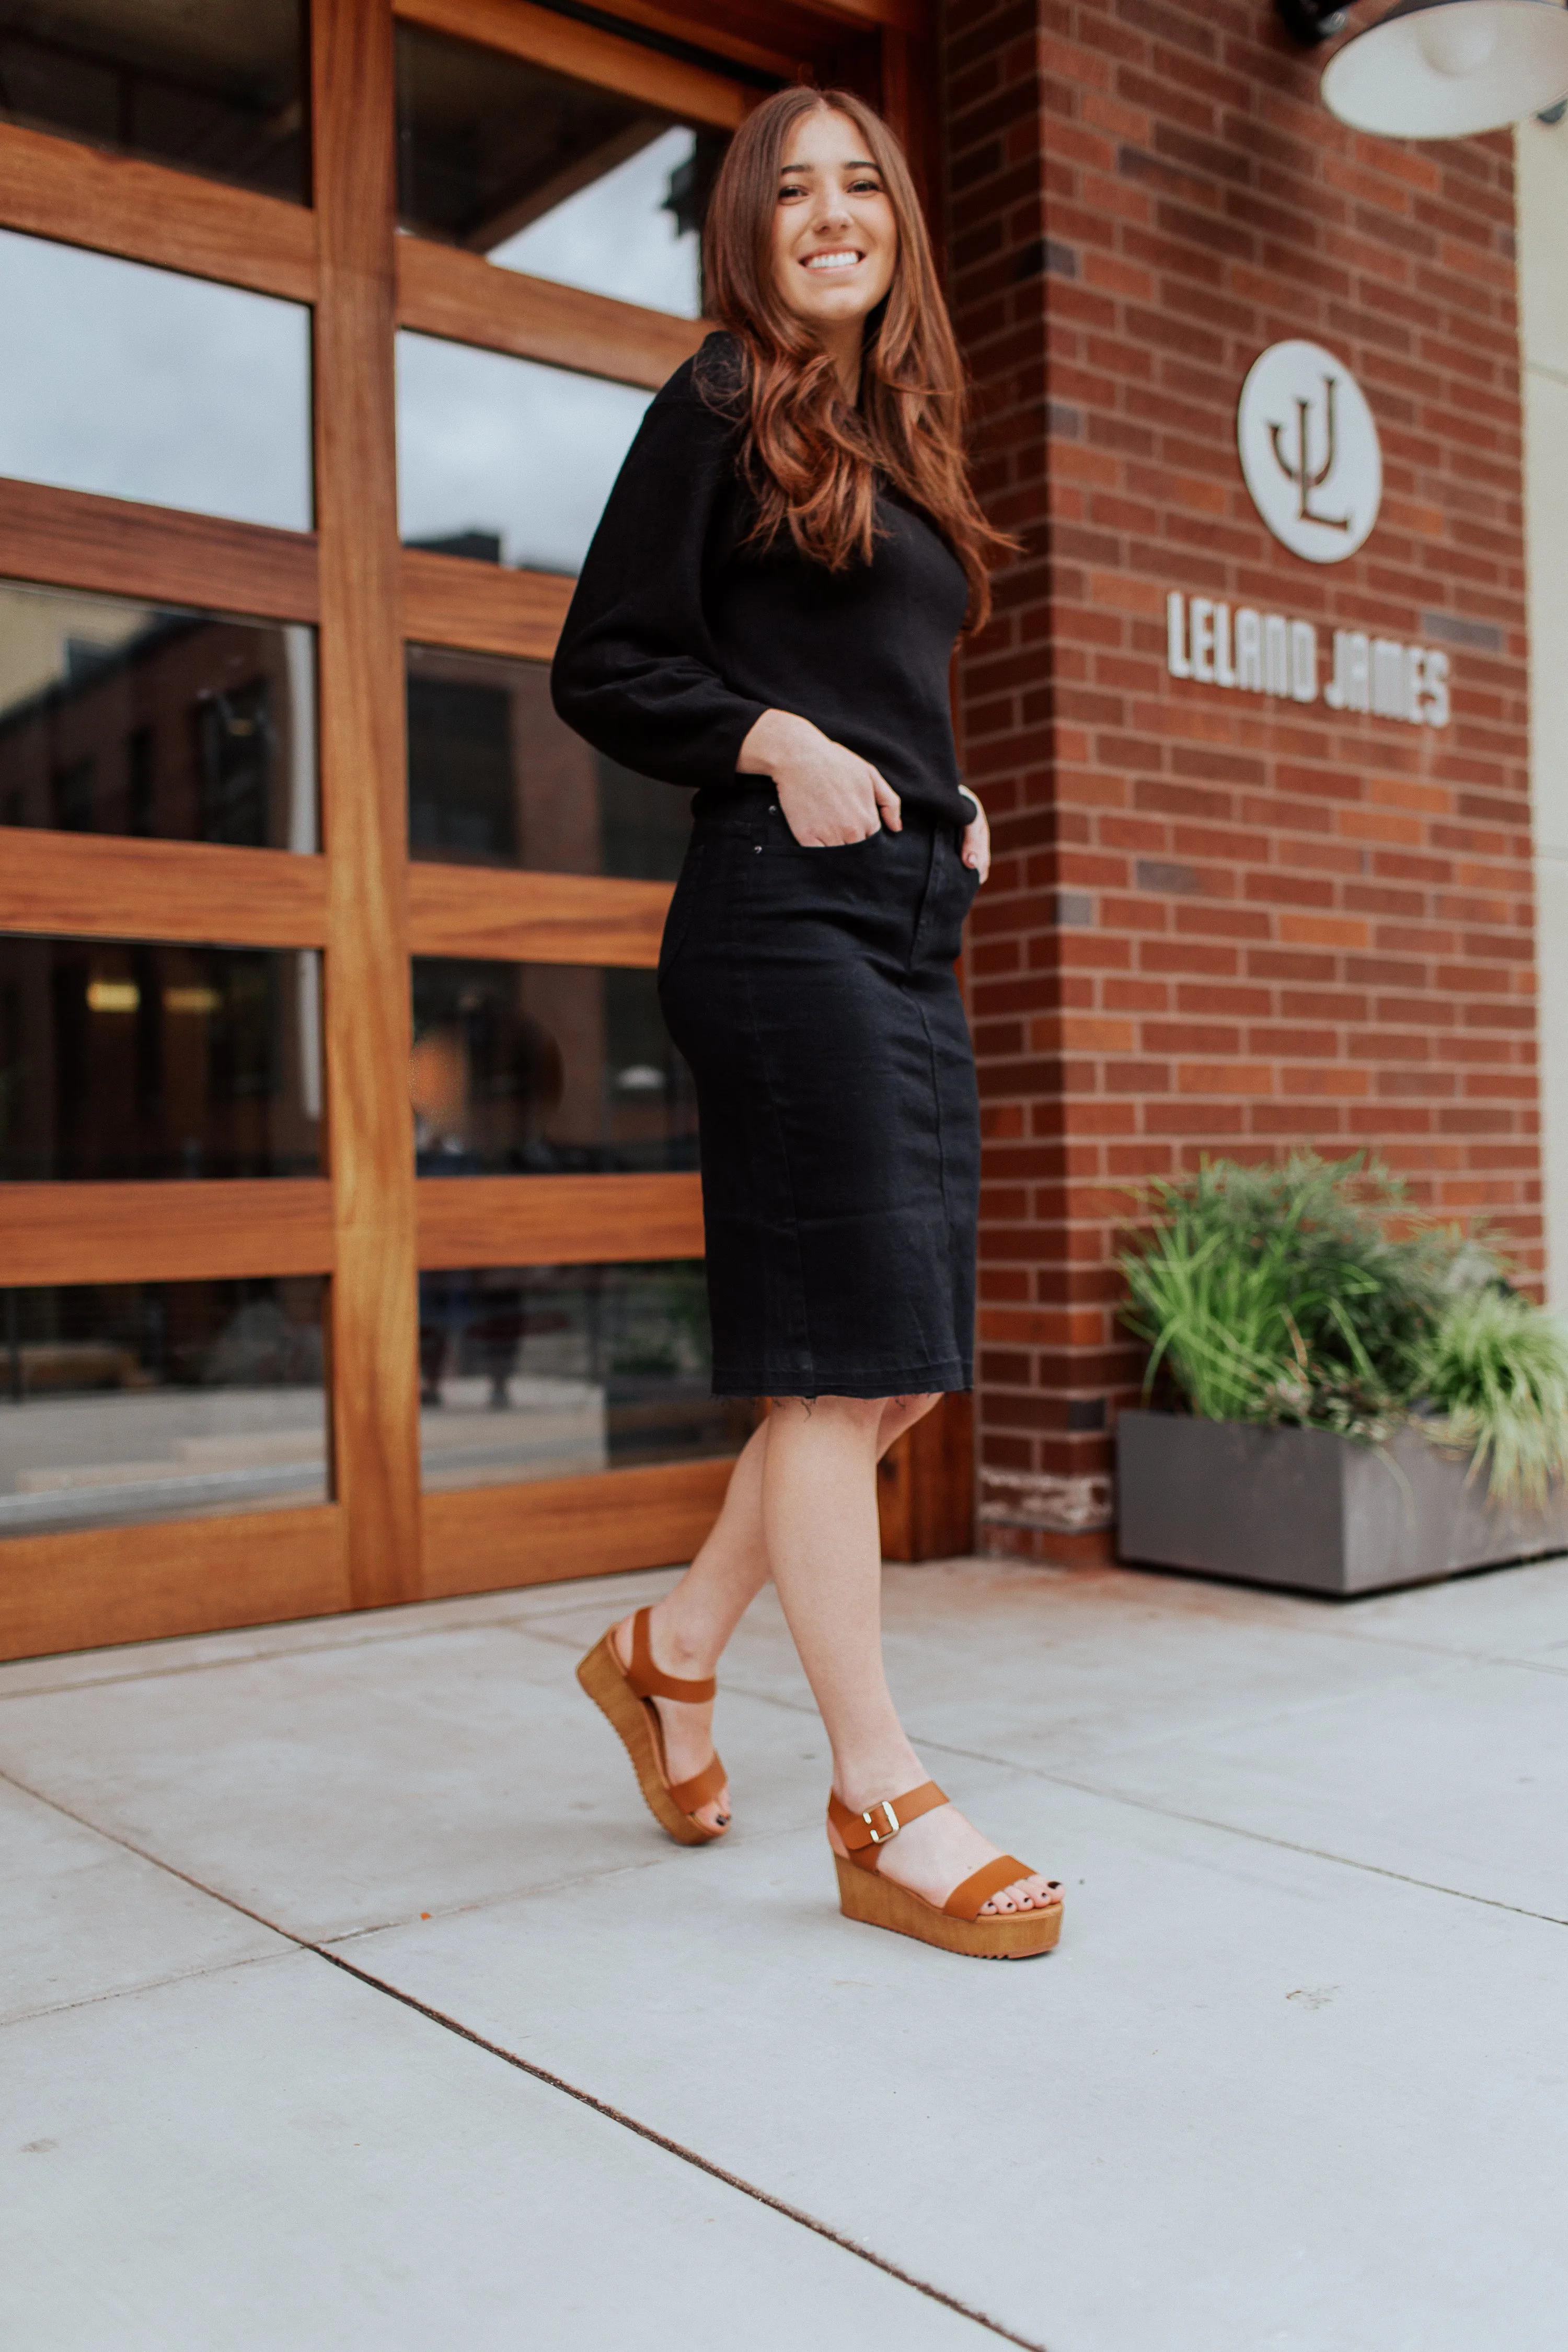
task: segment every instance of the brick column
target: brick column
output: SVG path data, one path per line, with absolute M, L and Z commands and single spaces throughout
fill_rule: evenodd
M 997 619 L 960 666 L 965 770 L 991 808 L 999 857 L 972 926 L 973 1005 L 987 1133 L 978 1416 L 982 1537 L 992 1549 L 1068 1560 L 1110 1556 L 1110 1421 L 1133 1392 L 1139 1360 L 1115 1326 L 1114 1231 L 1140 1179 L 1193 1167 L 1204 1153 L 1267 1158 L 1299 1143 L 1380 1151 L 1432 1208 L 1490 1216 L 1535 1269 L 1539 1217 L 1519 385 L 1513 305 L 1511 143 L 1507 137 L 1416 147 L 1360 138 L 1332 122 L 1317 98 L 1318 60 L 1291 47 L 1264 0 L 950 0 L 943 59 L 952 299 L 977 392 L 979 478 L 992 515 L 1024 543 L 999 580 Z M 1309 564 L 1268 534 L 1240 478 L 1234 412 L 1246 370 L 1265 347 L 1297 335 L 1322 343 L 1353 369 L 1379 424 L 1386 484 L 1378 528 L 1348 562 Z M 1164 601 L 1171 589 L 1309 620 L 1325 656 L 1337 628 L 1445 649 L 1452 666 L 1454 722 L 1444 730 L 1212 688 L 1167 674 Z

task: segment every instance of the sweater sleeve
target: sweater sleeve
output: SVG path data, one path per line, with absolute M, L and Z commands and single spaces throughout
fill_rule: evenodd
M 573 730 L 626 768 L 688 789 L 733 782 L 742 743 L 767 706 L 733 692 L 725 681 L 703 604 L 704 557 L 710 528 L 732 482 L 734 426 L 704 401 L 691 382 L 693 362 L 686 362 L 651 404 L 628 453 L 589 549 L 563 627 L 551 677 L 557 713 Z

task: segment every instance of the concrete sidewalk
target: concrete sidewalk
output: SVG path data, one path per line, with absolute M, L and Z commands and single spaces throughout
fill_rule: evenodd
M 10 2352 L 927 2352 L 1005 2340 L 1067 2352 L 1561 2352 L 1568 2313 L 1568 1561 L 1342 1607 L 1152 1577 L 962 1562 L 888 1571 L 894 1686 L 930 1768 L 994 1836 L 1068 1882 L 1062 1948 L 1038 1963 L 982 1967 L 839 1920 L 822 1830 L 826 1745 L 769 1594 L 728 1659 L 718 1727 L 738 1801 L 736 1831 L 714 1851 L 673 1849 L 644 1813 L 618 1747 L 572 1680 L 581 1649 L 660 1576 L 623 1579 L 1 1668 L 0 2335 Z

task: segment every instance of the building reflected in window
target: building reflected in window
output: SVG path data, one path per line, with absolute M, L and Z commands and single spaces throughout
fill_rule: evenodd
M 313 852 L 316 845 L 314 634 L 304 626 L 262 623 L 0 582 L 0 824 Z
M 697 1118 L 693 1084 L 662 1023 L 653 971 L 626 969 L 417 958 L 414 966 L 414 1048 L 412 1072 L 418 1172 L 426 1176 L 627 1171 L 694 1168 L 697 1163 Z
M 168 0 L 69 0 L 69 6 L 26 5 L 26 0 L 0 0 L 0 119 L 301 202 L 308 194 L 303 91 L 306 28 L 303 0 L 201 0 L 201 5 L 171 6 Z
M 550 700 L 548 670 L 541 664 L 411 646 L 406 662 L 410 852 L 415 858 L 666 881 L 678 876 L 690 831 L 690 793 L 626 771 L 590 748 L 558 719 Z
M 752 1427 L 750 1402 L 710 1394 L 710 1343 L 701 1261 L 482 1269 L 425 1275 L 419 1280 L 422 1477 L 426 1490 L 581 1475 L 640 1465 L 734 1454 Z
M 646 102 L 480 46 L 403 23 L 397 33 L 399 211 L 405 226 L 486 255 L 500 266 L 694 319 L 701 312 L 701 227 L 726 142 L 723 132 L 687 127 Z
M 326 1500 L 328 1480 L 322 1336 L 325 1283 L 315 1276 L 0 1290 L 0 1537 L 296 1506 Z
M 321 1078 L 319 959 L 316 952 L 0 935 L 0 1182 L 249 1178 L 317 1175 L 321 1169 Z

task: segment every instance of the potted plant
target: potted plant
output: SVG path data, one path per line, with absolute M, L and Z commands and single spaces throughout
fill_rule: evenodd
M 1164 1408 L 1124 1411 L 1117 1421 L 1119 1542 L 1125 1559 L 1341 1596 L 1427 1580 L 1477 1567 L 1568 1549 L 1568 1330 L 1510 1286 L 1501 1260 L 1484 1240 L 1411 1220 L 1401 1185 L 1359 1155 L 1337 1163 L 1301 1152 L 1274 1168 L 1214 1161 L 1181 1182 L 1157 1181 L 1145 1195 L 1146 1218 L 1120 1257 L 1129 1293 L 1123 1321 L 1150 1349 L 1143 1394 Z

